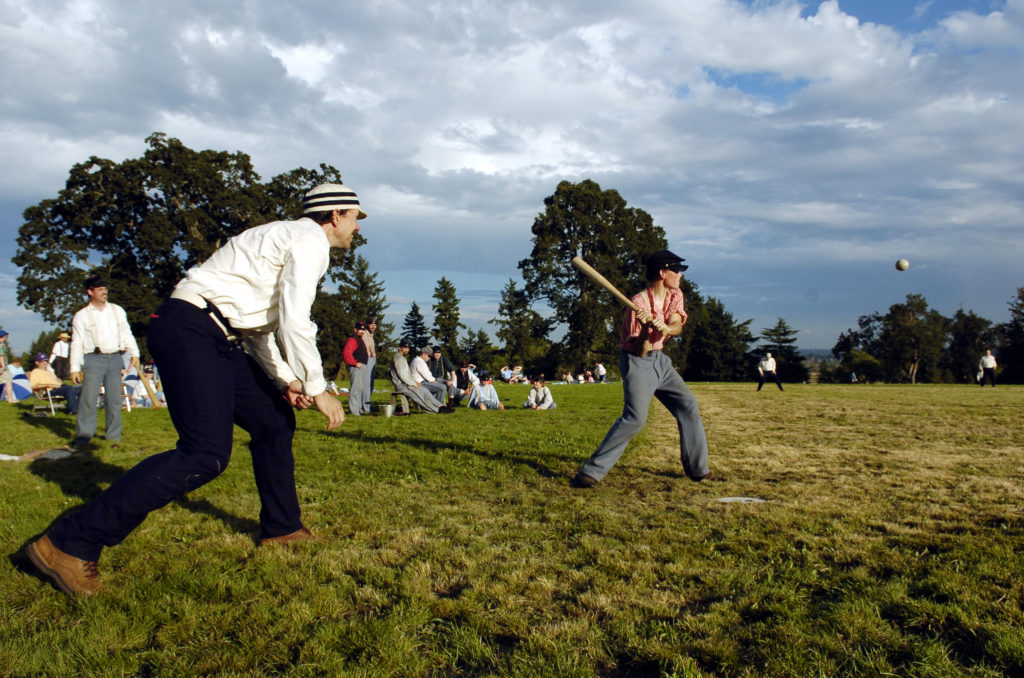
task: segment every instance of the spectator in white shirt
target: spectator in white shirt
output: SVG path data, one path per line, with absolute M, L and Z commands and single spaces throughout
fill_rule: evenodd
M 105 433 L 108 443 L 115 447 L 119 444 L 122 434 L 122 379 L 124 367 L 123 360 L 126 352 L 132 364 L 138 365 L 139 348 L 131 331 L 124 308 L 107 300 L 109 295 L 107 284 L 100 276 L 92 275 L 85 280 L 85 287 L 90 303 L 75 314 L 72 323 L 72 338 L 69 351 L 70 377 L 73 384 L 81 384 L 82 388 L 77 417 L 75 437 L 69 447 L 80 451 L 91 439 L 97 429 L 99 392 L 103 386 L 105 416 Z
M 543 378 L 539 378 L 534 381 L 529 393 L 527 400 L 523 403 L 523 408 L 535 410 L 540 410 L 555 409 L 556 406 L 549 388 L 547 387 Z
M 444 405 L 447 393 L 447 384 L 443 381 L 436 379 L 431 372 L 427 363 L 430 356 L 430 350 L 426 347 L 421 347 L 418 354 L 410 363 L 410 369 L 413 379 L 421 386 L 427 389 L 439 404 Z

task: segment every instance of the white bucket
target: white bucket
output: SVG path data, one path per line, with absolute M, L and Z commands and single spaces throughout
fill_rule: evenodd
M 384 416 L 387 417 L 392 417 L 394 413 L 395 406 L 391 404 L 387 404 L 383 406 Z

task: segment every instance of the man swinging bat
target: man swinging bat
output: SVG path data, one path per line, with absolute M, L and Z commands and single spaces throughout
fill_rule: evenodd
M 630 300 L 623 300 L 631 309 L 624 318 L 620 342 L 619 367 L 623 383 L 624 403 L 623 413 L 614 423 L 599 446 L 571 481 L 572 486 L 578 488 L 592 488 L 607 474 L 623 453 L 628 443 L 645 425 L 652 396 L 657 397 L 677 419 L 680 437 L 681 459 L 685 473 L 691 480 L 698 481 L 714 478 L 708 467 L 708 452 L 705 434 L 697 402 L 670 360 L 661 350 L 669 337 L 679 335 L 687 317 L 680 285 L 683 271 L 687 269 L 682 259 L 667 249 L 651 254 L 645 261 L 648 287 Z M 584 268 L 574 261 L 578 267 L 592 277 Z

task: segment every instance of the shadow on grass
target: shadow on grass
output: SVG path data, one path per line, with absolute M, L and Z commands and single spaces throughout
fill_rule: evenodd
M 37 459 L 31 462 L 29 468 L 32 473 L 46 481 L 58 485 L 66 496 L 74 496 L 87 503 L 101 493 L 105 487 L 124 474 L 127 469 L 102 461 L 89 449 L 59 460 Z M 254 541 L 260 530 L 259 521 L 237 516 L 213 504 L 206 499 L 190 499 L 186 495 L 169 503 L 198 514 L 203 514 L 219 520 L 232 530 L 253 536 Z M 46 532 L 63 517 L 78 510 L 81 506 L 75 506 L 65 510 L 53 520 L 47 530 L 26 540 L 16 551 L 9 556 L 9 560 L 15 568 L 48 582 L 48 578 L 38 576 L 25 553 L 25 547 Z
M 45 429 L 51 432 L 59 438 L 69 440 L 73 438 L 76 428 L 76 417 L 60 412 L 56 415 L 51 416 L 48 411 L 44 414 L 39 414 L 29 411 L 21 412 L 21 418 L 23 422 L 36 427 Z
M 385 445 L 406 445 L 416 447 L 433 453 L 438 447 L 476 455 L 485 459 L 528 466 L 545 478 L 563 477 L 564 473 L 554 470 L 531 455 L 505 452 L 490 452 L 470 445 L 421 437 L 412 437 L 404 435 L 375 435 L 362 432 L 335 431 L 323 433 L 328 436 L 350 439 L 354 441 L 369 442 Z M 548 456 L 574 464 L 579 462 L 578 457 L 566 455 L 549 455 Z

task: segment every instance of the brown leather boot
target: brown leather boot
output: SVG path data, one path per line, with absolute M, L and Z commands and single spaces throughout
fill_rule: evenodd
M 307 528 L 303 526 L 297 531 L 287 534 L 274 537 L 261 538 L 259 541 L 260 546 L 275 544 L 289 544 L 302 541 L 307 541 L 315 538 Z
M 62 591 L 73 596 L 77 595 L 90 596 L 105 589 L 99 578 L 98 566 L 96 562 L 83 560 L 63 552 L 53 544 L 47 534 L 27 546 L 27 554 L 34 565 L 44 574 L 52 579 Z

